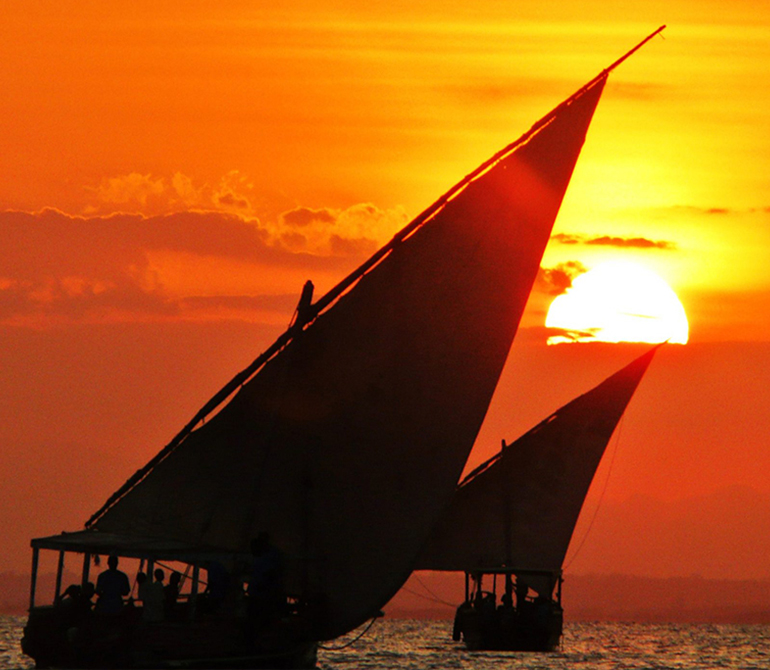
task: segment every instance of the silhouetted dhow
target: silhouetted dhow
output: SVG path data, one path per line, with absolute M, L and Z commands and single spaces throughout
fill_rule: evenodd
M 450 190 L 351 275 L 313 304 L 307 286 L 296 321 L 273 345 L 225 386 L 161 452 L 117 490 L 79 532 L 32 540 L 34 574 L 40 549 L 59 551 L 61 576 L 66 552 L 83 553 L 83 583 L 88 581 L 91 556 L 107 553 L 142 559 L 148 565 L 177 560 L 191 567 L 190 587 L 177 619 L 139 627 L 127 616 L 106 621 L 95 613 L 84 624 L 66 625 L 53 608 L 37 606 L 34 581 L 23 649 L 41 665 L 91 667 L 306 667 L 314 665 L 316 642 L 341 636 L 376 615 L 412 572 L 422 547 L 449 503 L 494 392 L 589 125 L 607 78 L 608 68 Z M 275 618 L 251 620 L 252 604 L 210 613 L 202 606 L 200 569 L 215 562 L 227 570 L 241 599 L 253 559 L 249 547 L 264 532 L 282 558 L 282 583 L 287 598 Z
M 466 599 L 456 613 L 454 638 L 463 638 L 470 649 L 549 651 L 557 648 L 562 632 L 561 581 L 563 562 L 588 490 L 609 441 L 657 349 L 659 344 L 588 392 L 565 405 L 514 442 L 470 473 L 459 486 L 444 516 L 434 530 L 417 563 L 417 569 L 466 572 Z

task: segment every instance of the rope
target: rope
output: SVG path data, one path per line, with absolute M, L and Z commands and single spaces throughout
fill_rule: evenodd
M 402 589 L 415 596 L 453 608 L 457 608 L 456 604 L 444 600 L 434 593 L 420 578 L 416 573 L 412 573 L 414 578 L 430 595 L 430 597 L 403 586 Z
M 607 488 L 614 463 L 618 450 L 624 417 L 622 416 L 618 426 L 615 443 L 606 478 L 595 510 L 584 535 L 574 553 L 567 563 L 563 566 L 562 570 L 565 571 L 569 568 L 579 554 L 586 541 L 595 521 L 602 504 Z
M 375 622 L 379 617 L 374 617 L 365 628 L 361 633 L 351 640 L 343 645 L 338 647 L 331 647 L 325 646 L 319 643 L 318 648 L 329 651 L 336 651 L 343 650 L 349 647 L 355 643 L 363 637 L 371 628 Z

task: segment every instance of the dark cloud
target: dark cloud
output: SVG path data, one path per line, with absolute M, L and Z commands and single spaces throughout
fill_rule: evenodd
M 106 284 L 102 281 L 82 280 L 76 288 L 61 279 L 51 278 L 40 281 L 13 282 L 0 290 L 0 319 L 24 318 L 33 316 L 58 317 L 68 320 L 103 320 L 120 313 L 127 313 L 160 316 L 173 316 L 179 313 L 178 305 L 167 297 L 160 288 L 146 289 L 126 277 L 121 282 Z
M 373 254 L 378 248 L 378 244 L 373 240 L 365 238 L 351 239 L 342 237 L 338 235 L 330 235 L 330 247 L 334 256 L 362 256 L 367 257 Z
M 560 295 L 570 288 L 575 277 L 587 271 L 587 269 L 578 261 L 569 261 L 559 264 L 552 268 L 540 268 L 536 280 L 536 289 L 544 293 L 551 295 Z
M 599 246 L 609 246 L 623 248 L 654 249 L 669 250 L 673 250 L 677 248 L 675 243 L 670 241 L 656 241 L 641 237 L 628 237 L 606 236 L 590 237 L 577 234 L 572 234 L 560 233 L 552 236 L 552 239 L 562 244 L 569 245 L 576 245 L 581 244 Z
M 625 248 L 629 247 L 634 248 L 646 249 L 651 248 L 667 250 L 671 250 L 676 249 L 676 245 L 672 242 L 668 241 L 655 241 L 640 237 L 628 238 L 602 236 L 585 240 L 586 245 L 610 246 Z
M 293 231 L 282 232 L 279 238 L 281 243 L 284 248 L 294 251 L 306 251 L 308 246 L 308 240 L 302 233 Z
M 552 338 L 567 342 L 576 342 L 594 339 L 601 328 L 592 328 L 584 330 L 579 330 L 556 328 L 549 327 L 544 329 L 546 332 L 548 340 Z
M 593 329 L 581 331 L 549 327 L 542 325 L 520 327 L 516 336 L 518 343 L 534 343 L 543 344 L 548 342 L 552 338 L 557 341 L 551 343 L 568 343 L 581 341 L 583 343 L 587 343 L 594 339 L 598 329 Z
M 620 97 L 631 100 L 636 101 L 656 100 L 664 96 L 669 96 L 674 89 L 670 86 L 664 85 L 645 83 L 636 83 L 625 81 L 616 81 L 610 81 L 609 86 L 613 91 L 612 95 L 616 98 Z
M 217 203 L 224 206 L 233 207 L 240 209 L 250 209 L 250 202 L 245 198 L 237 198 L 231 191 L 217 197 Z
M 685 212 L 695 215 L 716 216 L 740 216 L 748 214 L 766 213 L 770 213 L 770 206 L 761 207 L 735 208 L 718 206 L 712 207 L 706 207 L 687 205 L 676 205 L 665 208 L 652 208 L 650 211 L 657 214 L 666 214 L 672 212 L 676 213 Z
M 149 217 L 127 214 L 91 217 L 72 216 L 50 208 L 36 213 L 12 211 L 0 212 L 0 237 L 3 241 L 3 253 L 0 257 L 0 318 L 7 320 L 38 316 L 69 319 L 104 319 L 117 314 L 135 314 L 144 317 L 175 315 L 194 304 L 181 301 L 184 296 L 172 296 L 154 271 L 158 259 L 177 254 L 183 271 L 195 272 L 200 259 L 217 259 L 253 266 L 255 278 L 299 270 L 309 274 L 344 275 L 355 265 L 356 257 L 372 250 L 370 244 L 356 238 L 349 243 L 338 235 L 330 246 L 332 255 L 316 255 L 287 248 L 258 221 L 223 212 L 185 212 Z M 241 304 L 257 309 L 256 303 L 247 299 Z
M 245 311 L 270 311 L 290 314 L 298 302 L 298 293 L 290 294 L 264 295 L 253 296 L 237 295 L 203 296 L 193 296 L 184 298 L 179 301 L 180 306 L 187 310 L 199 311 L 214 310 Z
M 565 245 L 574 245 L 582 243 L 585 239 L 581 236 L 572 234 L 559 233 L 552 236 L 551 239 Z
M 290 267 L 328 270 L 337 266 L 338 262 L 331 258 L 291 252 L 271 241 L 270 233 L 259 221 L 224 212 L 183 212 L 151 217 L 129 214 L 116 214 L 91 218 L 67 215 L 56 210 L 47 209 L 37 213 L 8 211 L 0 213 L 0 234 L 5 252 L 0 259 L 0 278 L 35 278 L 41 276 L 96 276 L 110 278 L 123 275 L 131 268 L 140 272 L 148 266 L 148 253 L 155 251 L 181 252 L 203 257 L 217 257 L 272 267 Z
M 282 215 L 283 222 L 291 226 L 304 227 L 309 225 L 314 222 L 330 224 L 334 224 L 337 218 L 331 210 L 324 208 L 315 210 L 308 208 L 300 207 L 284 213 Z

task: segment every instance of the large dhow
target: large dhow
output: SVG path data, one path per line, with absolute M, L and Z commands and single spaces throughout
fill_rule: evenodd
M 562 565 L 582 506 L 597 468 L 616 427 L 658 347 L 653 348 L 590 391 L 568 403 L 511 444 L 470 473 L 459 486 L 451 503 L 416 564 L 420 569 L 466 572 L 466 600 L 456 611 L 453 639 L 463 639 L 470 650 L 552 651 L 558 646 L 562 632 L 561 584 Z
M 451 497 L 486 412 L 520 320 L 545 247 L 609 70 L 604 71 L 441 197 L 363 265 L 315 303 L 304 290 L 293 324 L 274 344 L 224 387 L 159 454 L 118 489 L 78 532 L 33 540 L 33 578 L 29 619 L 21 646 L 40 666 L 113 667 L 312 667 L 318 642 L 342 635 L 377 615 L 411 573 L 420 550 Z M 134 606 L 109 615 L 85 602 L 78 619 L 68 619 L 63 606 L 39 606 L 34 597 L 39 551 L 59 552 L 58 593 L 66 553 L 82 553 L 81 605 L 88 587 L 92 557 L 108 554 L 142 560 L 149 571 L 160 561 L 190 565 L 190 587 L 172 620 L 145 622 Z M 237 598 L 214 611 L 203 603 L 227 576 Z M 281 596 L 263 607 L 265 591 Z M 200 593 L 207 580 L 209 593 Z

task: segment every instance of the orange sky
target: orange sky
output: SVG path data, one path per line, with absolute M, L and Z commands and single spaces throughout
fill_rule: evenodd
M 0 34 L 0 320 L 0 516 L 8 538 L 0 569 L 27 569 L 29 537 L 77 528 L 113 490 L 160 448 L 231 375 L 253 359 L 287 324 L 305 278 L 326 290 L 445 190 L 663 22 L 667 31 L 614 72 L 602 98 L 543 262 L 545 269 L 576 262 L 587 269 L 606 259 L 629 258 L 658 272 L 680 296 L 690 318 L 690 344 L 660 351 L 626 416 L 603 503 L 618 510 L 639 496 L 683 510 L 682 500 L 725 495 L 729 514 L 717 542 L 705 515 L 688 522 L 728 556 L 731 539 L 745 547 L 735 571 L 746 577 L 770 577 L 761 537 L 770 536 L 769 419 L 770 235 L 770 5 L 760 0 L 560 3 L 436 2 L 359 3 L 352 0 L 268 2 L 11 2 L 4 3 Z M 477 461 L 630 360 L 638 348 L 597 345 L 544 346 L 544 314 L 555 286 L 540 280 L 473 458 Z M 696 550 L 684 559 L 602 562 L 596 549 L 618 530 L 602 527 L 600 514 L 575 570 L 644 571 L 663 575 L 719 572 Z M 643 513 L 627 512 L 629 540 L 644 556 Z M 751 491 L 764 503 L 745 507 L 736 491 Z

